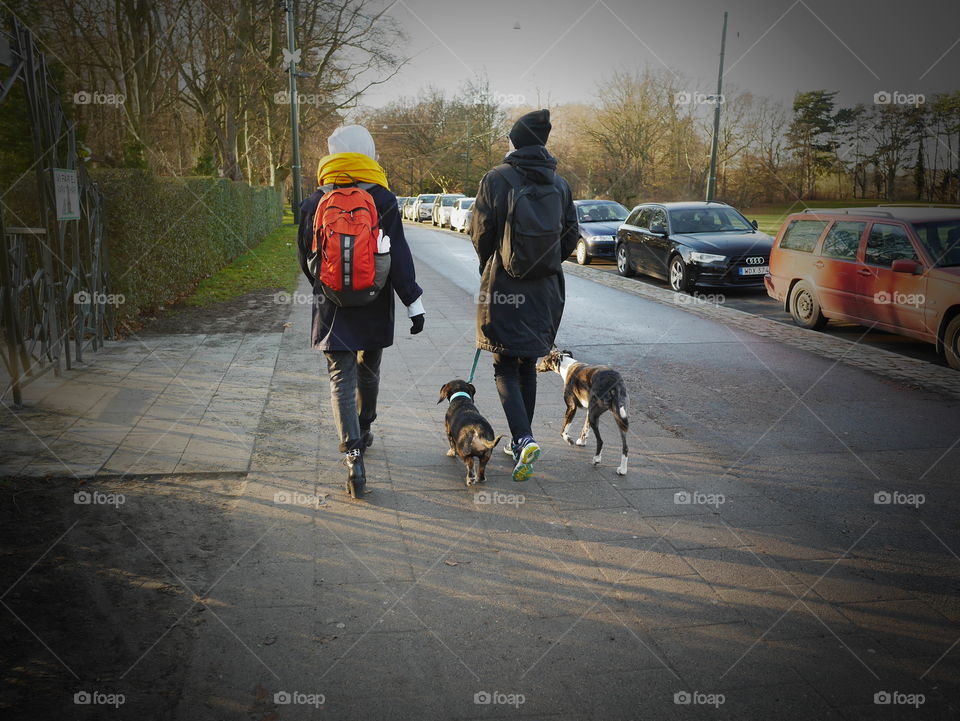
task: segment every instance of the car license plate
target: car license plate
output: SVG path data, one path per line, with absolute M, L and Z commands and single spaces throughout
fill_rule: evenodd
M 763 275 L 767 274 L 769 270 L 769 266 L 762 266 L 740 267 L 738 273 L 742 276 L 746 276 Z

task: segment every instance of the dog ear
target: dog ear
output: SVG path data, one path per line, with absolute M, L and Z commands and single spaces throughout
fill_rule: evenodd
M 437 404 L 442 403 L 447 397 L 449 393 L 449 389 L 450 383 L 446 383 L 440 390 L 440 395 Z
M 476 394 L 476 389 L 474 385 L 469 383 L 465 384 L 467 385 L 468 391 L 472 399 L 473 398 L 474 398 Z

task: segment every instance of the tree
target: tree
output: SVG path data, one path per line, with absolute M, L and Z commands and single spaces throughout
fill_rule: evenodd
M 831 166 L 834 148 L 831 136 L 835 129 L 834 100 L 837 93 L 823 90 L 796 93 L 793 105 L 794 116 L 787 134 L 791 149 L 798 161 L 798 177 L 799 197 L 804 198 L 813 198 L 816 192 L 816 182 L 819 176 Z

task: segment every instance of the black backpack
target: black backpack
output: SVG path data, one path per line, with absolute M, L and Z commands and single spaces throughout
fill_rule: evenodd
M 531 183 L 527 177 L 509 165 L 503 165 L 495 168 L 511 185 L 508 197 L 508 206 L 502 243 L 500 248 L 501 262 L 508 275 L 517 279 L 538 279 L 560 272 L 562 262 L 560 246 L 563 216 L 563 198 L 559 188 L 554 183 L 542 185 Z

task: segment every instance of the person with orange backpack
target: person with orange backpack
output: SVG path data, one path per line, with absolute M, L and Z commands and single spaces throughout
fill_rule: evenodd
M 373 442 L 372 424 L 376 418 L 382 351 L 394 341 L 394 292 L 401 300 L 411 321 L 411 335 L 423 330 L 425 313 L 411 253 L 406 241 L 396 198 L 389 188 L 385 172 L 378 162 L 374 141 L 365 127 L 354 125 L 338 128 L 328 139 L 329 154 L 320 160 L 318 168 L 318 190 L 302 202 L 298 240 L 298 254 L 301 268 L 313 287 L 313 311 L 311 341 L 314 348 L 323 351 L 327 362 L 334 419 L 348 472 L 345 487 L 352 498 L 362 498 L 367 490 L 363 453 Z

